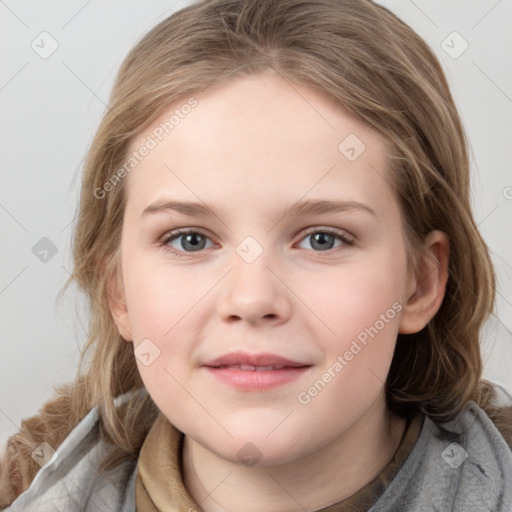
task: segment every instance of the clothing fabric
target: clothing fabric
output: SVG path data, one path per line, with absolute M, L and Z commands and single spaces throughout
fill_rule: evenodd
M 399 446 L 393 458 L 381 474 L 359 491 L 345 500 L 325 508 L 318 512 L 404 512 L 445 511 L 460 512 L 475 511 L 512 512 L 512 450 L 483 410 L 471 400 L 459 415 L 449 423 L 437 424 L 427 416 L 417 416 L 409 421 Z M 163 415 L 159 415 L 144 442 L 137 463 L 123 463 L 106 476 L 99 474 L 98 467 L 106 447 L 99 437 L 98 411 L 95 407 L 73 430 L 59 447 L 49 462 L 39 471 L 28 489 L 4 510 L 11 512 L 136 512 L 188 512 L 201 510 L 184 486 L 181 468 L 181 451 L 183 436 Z
M 193 512 L 201 510 L 201 503 L 196 503 L 182 484 L 181 456 L 184 437 L 167 419 L 164 415 L 160 414 L 145 440 L 138 460 L 138 472 L 136 480 L 136 507 L 138 512 L 166 512 L 180 510 Z M 413 448 L 419 436 L 422 424 L 422 416 L 418 415 L 407 422 L 402 438 L 392 459 L 381 473 L 373 480 L 353 495 L 339 503 L 322 509 L 317 512 L 348 512 L 368 510 L 383 492 L 386 487 L 396 474 Z

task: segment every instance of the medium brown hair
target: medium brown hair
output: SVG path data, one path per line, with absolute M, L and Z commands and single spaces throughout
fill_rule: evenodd
M 130 51 L 119 71 L 107 110 L 88 153 L 84 171 L 74 243 L 74 270 L 68 283 L 75 282 L 90 298 L 90 328 L 75 382 L 58 390 L 58 396 L 42 408 L 40 414 L 23 422 L 21 431 L 10 439 L 1 467 L 0 505 L 7 504 L 25 490 L 38 468 L 29 453 L 43 440 L 56 448 L 92 407 L 99 406 L 101 433 L 113 447 L 104 460 L 103 469 L 111 468 L 126 457 L 136 461 L 143 440 L 159 411 L 144 388 L 135 361 L 132 345 L 121 338 L 109 309 L 109 278 L 119 279 L 119 253 L 125 201 L 125 179 L 99 200 L 96 193 L 125 163 L 131 142 L 171 105 L 237 76 L 273 69 L 286 81 L 321 93 L 383 136 L 393 149 L 392 164 L 393 184 L 401 209 L 410 267 L 415 269 L 421 244 L 430 231 L 438 229 L 447 233 L 450 243 L 449 275 L 445 297 L 437 314 L 420 333 L 399 336 L 385 388 L 388 407 L 402 417 L 420 411 L 439 421 L 453 419 L 472 398 L 498 422 L 492 403 L 494 393 L 489 383 L 481 379 L 482 362 L 479 344 L 480 330 L 494 306 L 495 277 L 488 249 L 477 229 L 471 210 L 468 153 L 465 134 L 441 66 L 429 47 L 413 30 L 386 9 L 367 0 L 209 0 L 189 5 L 158 24 Z M 114 406 L 114 397 L 140 389 L 121 409 Z

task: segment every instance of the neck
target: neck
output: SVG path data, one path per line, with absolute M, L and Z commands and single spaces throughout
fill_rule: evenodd
M 406 421 L 393 415 L 387 408 L 384 401 L 378 400 L 364 416 L 347 431 L 314 453 L 283 465 L 247 467 L 222 458 L 185 436 L 183 451 L 183 466 L 185 486 L 204 512 L 227 512 L 238 510 L 253 512 L 264 510 L 271 512 L 289 512 L 303 510 L 317 510 L 343 500 L 356 492 L 376 477 L 387 465 L 395 453 L 404 431 Z

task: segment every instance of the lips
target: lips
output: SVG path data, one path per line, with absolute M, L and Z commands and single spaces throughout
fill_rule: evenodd
M 265 369 L 269 370 L 280 369 L 287 367 L 296 368 L 310 365 L 282 357 L 278 355 L 265 353 L 261 354 L 253 354 L 242 352 L 236 352 L 221 356 L 204 364 L 204 366 L 219 368 L 220 367 L 236 367 L 243 370 L 261 370 Z
M 237 369 L 245 371 L 264 371 L 279 370 L 287 366 L 277 366 L 272 365 L 262 366 L 255 366 L 248 364 L 242 364 L 238 365 L 222 365 L 218 367 L 221 368 Z
M 247 391 L 262 391 L 286 384 L 300 377 L 312 365 L 271 354 L 251 354 L 243 352 L 237 352 L 225 355 L 207 362 L 202 366 L 223 383 L 240 390 Z

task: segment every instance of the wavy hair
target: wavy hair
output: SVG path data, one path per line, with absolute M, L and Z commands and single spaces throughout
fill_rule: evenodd
M 56 448 L 93 406 L 99 406 L 100 433 L 112 446 L 101 467 L 106 471 L 127 458 L 135 462 L 147 432 L 159 411 L 144 387 L 135 362 L 132 345 L 121 338 L 109 309 L 109 279 L 120 279 L 119 253 L 125 200 L 125 179 L 99 200 L 97 192 L 126 161 L 131 142 L 171 105 L 243 74 L 256 74 L 272 68 L 287 82 L 308 87 L 345 108 L 362 123 L 380 133 L 391 144 L 393 185 L 401 210 L 410 268 L 416 268 L 422 241 L 431 230 L 441 229 L 450 239 L 449 275 L 445 297 L 437 314 L 420 333 L 399 336 L 386 384 L 386 398 L 389 409 L 404 417 L 418 410 L 441 422 L 454 418 L 471 398 L 476 401 L 498 425 L 501 420 L 492 404 L 495 394 L 490 383 L 481 379 L 482 363 L 479 342 L 481 327 L 494 308 L 495 276 L 488 249 L 477 228 L 471 209 L 467 139 L 440 63 L 423 39 L 391 12 L 368 0 L 208 0 L 194 3 L 171 15 L 148 32 L 128 54 L 119 70 L 105 114 L 89 150 L 84 167 L 77 222 L 73 242 L 74 270 L 64 288 L 73 282 L 90 298 L 90 325 L 74 383 L 57 389 L 57 396 L 32 417 L 23 422 L 21 431 L 9 439 L 0 470 L 0 505 L 7 504 L 27 488 L 38 467 L 29 454 L 43 439 Z M 132 396 L 122 407 L 116 408 L 113 399 L 125 393 Z

